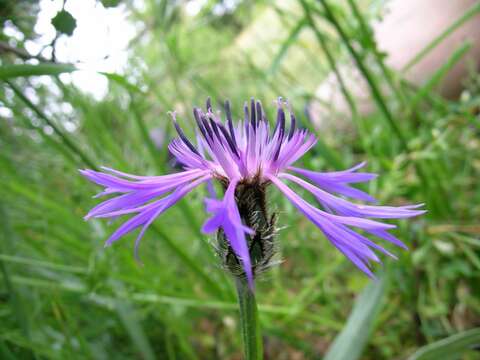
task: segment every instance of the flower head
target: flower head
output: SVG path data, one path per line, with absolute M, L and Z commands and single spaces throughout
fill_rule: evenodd
M 178 136 L 169 144 L 169 150 L 183 167 L 183 172 L 161 176 L 138 176 L 103 167 L 103 172 L 81 170 L 82 175 L 106 189 L 96 196 L 116 195 L 94 207 L 85 218 L 114 218 L 125 215 L 134 215 L 114 232 L 105 244 L 110 245 L 124 235 L 141 227 L 135 243 L 135 254 L 146 229 L 155 219 L 196 187 L 208 181 L 217 180 L 223 185 L 225 192 L 222 199 L 206 198 L 206 210 L 213 215 L 204 224 L 203 231 L 207 233 L 218 231 L 219 237 L 224 240 L 226 263 L 231 270 L 236 265 L 252 286 L 255 274 L 268 265 L 273 253 L 272 238 L 274 234 L 275 217 L 268 214 L 265 198 L 265 188 L 272 183 L 303 215 L 320 229 L 329 241 L 367 275 L 373 276 L 369 262 L 380 262 L 373 249 L 394 257 L 391 253 L 365 236 L 369 234 L 402 247 L 406 246 L 387 231 L 396 226 L 370 219 L 406 218 L 422 214 L 424 210 L 417 210 L 421 205 L 395 207 L 358 204 L 348 201 L 345 197 L 366 202 L 376 201 L 370 195 L 350 185 L 356 183 L 366 182 L 376 177 L 373 173 L 357 172 L 364 163 L 343 171 L 331 172 L 316 172 L 292 166 L 301 157 L 316 143 L 316 136 L 303 129 L 298 129 L 293 111 L 289 111 L 289 127 L 286 120 L 285 105 L 279 98 L 277 106 L 277 118 L 273 128 L 267 120 L 261 104 L 252 100 L 244 105 L 244 120 L 233 122 L 229 102 L 225 103 L 225 119 L 213 111 L 210 100 L 206 103 L 206 112 L 194 107 L 193 113 L 197 126 L 196 141 L 189 140 L 177 122 L 173 112 L 172 117 Z M 320 207 L 314 206 L 300 197 L 286 183 L 295 184 L 309 192 L 318 200 Z

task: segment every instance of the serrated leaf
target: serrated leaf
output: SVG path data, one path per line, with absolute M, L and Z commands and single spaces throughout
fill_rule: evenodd
M 71 36 L 76 27 L 76 20 L 70 13 L 65 10 L 60 10 L 51 21 L 52 25 L 55 27 L 58 32 Z

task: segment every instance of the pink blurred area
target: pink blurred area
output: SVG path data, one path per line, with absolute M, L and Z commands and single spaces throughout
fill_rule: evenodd
M 470 69 L 478 69 L 480 62 L 480 15 L 476 15 L 464 23 L 441 42 L 423 58 L 409 69 L 404 69 L 412 59 L 478 2 L 478 0 L 394 0 L 387 3 L 385 15 L 382 21 L 372 24 L 377 45 L 379 50 L 387 54 L 386 63 L 389 67 L 397 71 L 414 86 L 420 86 L 428 80 L 449 58 L 465 41 L 470 41 L 472 45 L 467 54 L 450 70 L 436 89 L 441 95 L 450 98 L 454 98 L 459 96 L 463 88 L 463 84 L 469 73 Z M 310 108 L 310 113 L 316 125 L 322 128 L 340 125 L 333 123 L 327 119 L 332 110 L 339 115 L 350 115 L 349 107 L 342 94 L 336 78 L 333 73 L 327 76 L 325 80 L 316 90 L 316 96 L 324 103 L 314 102 Z M 354 95 L 360 114 L 369 114 L 374 108 L 367 85 L 353 63 L 339 68 L 349 90 Z

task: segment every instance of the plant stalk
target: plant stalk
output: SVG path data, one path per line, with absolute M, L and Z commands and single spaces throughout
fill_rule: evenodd
M 240 323 L 244 347 L 245 360 L 263 360 L 263 346 L 258 315 L 257 306 L 254 293 L 247 283 L 246 279 L 235 278 L 240 310 Z

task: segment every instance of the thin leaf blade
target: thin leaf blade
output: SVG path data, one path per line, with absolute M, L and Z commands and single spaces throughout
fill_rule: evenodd
M 364 348 L 368 341 L 376 316 L 380 309 L 385 291 L 385 279 L 370 282 L 363 291 L 356 301 L 353 309 L 343 329 L 335 339 L 323 360 L 355 360 L 359 358 Z
M 2 80 L 20 77 L 25 77 L 47 75 L 59 75 L 63 73 L 69 73 L 77 70 L 77 68 L 70 64 L 41 63 L 37 65 L 25 64 L 14 64 L 4 65 L 0 67 L 0 79 Z
M 459 358 L 462 353 L 476 346 L 480 345 L 480 328 L 476 328 L 460 333 L 451 336 L 427 345 L 417 350 L 414 354 L 410 356 L 409 360 L 443 360 L 441 359 L 449 360 Z

